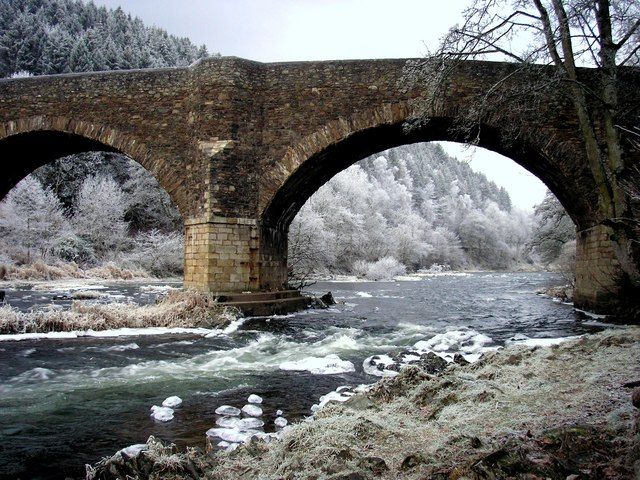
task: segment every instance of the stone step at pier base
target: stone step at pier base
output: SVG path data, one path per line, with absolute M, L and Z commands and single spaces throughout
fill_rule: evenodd
M 283 290 L 281 291 L 266 292 L 226 293 L 218 293 L 217 300 L 219 305 L 237 308 L 246 316 L 267 316 L 291 313 L 302 310 L 309 307 L 312 299 L 301 294 L 299 290 Z

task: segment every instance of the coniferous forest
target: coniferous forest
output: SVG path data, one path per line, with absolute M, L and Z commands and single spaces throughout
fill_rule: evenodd
M 447 155 L 437 144 L 417 144 L 392 149 L 362 161 L 336 176 L 309 199 L 290 228 L 289 256 L 292 275 L 302 277 L 315 273 L 349 273 L 375 279 L 436 265 L 454 269 L 515 269 L 571 263 L 573 224 L 551 193 L 533 214 L 513 208 L 507 192 L 465 164 Z M 180 274 L 182 258 L 181 218 L 167 195 L 145 169 L 120 154 L 87 153 L 60 160 L 42 168 L 26 179 L 0 204 L 0 264 L 75 262 L 85 267 L 109 263 L 138 268 L 155 275 Z M 184 66 L 208 55 L 207 49 L 144 23 L 119 9 L 111 10 L 77 0 L 6 0 L 0 3 L 0 76 L 12 77 L 106 70 Z M 108 203 L 110 209 L 97 208 Z
M 0 5 L 0 76 L 6 77 L 14 75 L 39 75 L 94 71 L 185 66 L 208 55 L 206 47 L 193 45 L 189 39 L 176 37 L 159 28 L 145 26 L 141 20 L 123 12 L 120 8 L 111 10 L 78 0 L 3 0 Z

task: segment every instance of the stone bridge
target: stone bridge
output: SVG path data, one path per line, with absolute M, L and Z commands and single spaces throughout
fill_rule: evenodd
M 69 154 L 96 150 L 120 152 L 143 165 L 169 194 L 185 219 L 185 285 L 207 291 L 265 291 L 282 289 L 287 281 L 287 233 L 289 224 L 305 201 L 327 180 L 360 159 L 387 148 L 420 141 L 460 140 L 449 126 L 460 107 L 482 93 L 497 79 L 514 72 L 514 65 L 486 62 L 465 62 L 458 67 L 446 92 L 429 113 L 430 121 L 408 133 L 402 124 L 415 116 L 415 100 L 425 93 L 417 87 L 406 89 L 399 86 L 406 59 L 282 63 L 266 64 L 230 57 L 204 60 L 188 68 L 89 73 L 4 80 L 0 81 L 0 199 L 25 176 L 46 163 Z M 511 142 L 501 121 L 485 124 L 479 145 L 507 156 L 540 178 L 560 200 L 578 227 L 576 304 L 597 309 L 615 300 L 619 270 L 597 211 L 597 191 L 582 154 L 582 145 L 569 107 L 560 95 L 539 106 L 545 114 L 524 120 L 527 133 Z M 636 114 L 640 98 L 640 72 L 631 70 L 624 73 L 625 90 Z M 631 160 L 638 162 L 638 151 L 630 152 Z

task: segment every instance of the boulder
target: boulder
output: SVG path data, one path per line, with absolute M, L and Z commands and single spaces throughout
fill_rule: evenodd
M 324 304 L 329 305 L 333 305 L 337 304 L 331 292 L 330 291 L 320 297 L 320 299 Z

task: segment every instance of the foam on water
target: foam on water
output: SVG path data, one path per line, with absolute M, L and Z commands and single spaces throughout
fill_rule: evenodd
M 140 348 L 140 347 L 137 343 L 133 342 L 128 344 L 118 345 L 107 347 L 87 347 L 87 350 L 99 350 L 107 352 L 121 352 L 129 350 L 136 350 Z
M 341 360 L 336 354 L 331 354 L 324 357 L 309 357 L 296 361 L 282 362 L 279 367 L 282 370 L 303 371 L 307 371 L 314 374 L 336 374 L 356 371 L 352 362 Z
M 210 331 L 205 336 L 205 338 L 210 338 L 217 337 L 221 335 L 229 335 L 237 331 L 243 324 L 248 318 L 238 318 L 238 319 L 231 321 L 229 325 L 223 329 L 218 329 Z
M 20 384 L 34 382 L 40 382 L 50 380 L 56 373 L 52 370 L 47 368 L 39 367 L 34 368 L 26 371 L 13 378 L 12 381 L 17 384 Z
M 607 315 L 598 314 L 584 310 L 576 308 L 574 308 L 574 310 L 581 313 L 590 318 L 595 319 L 603 319 L 607 318 Z

